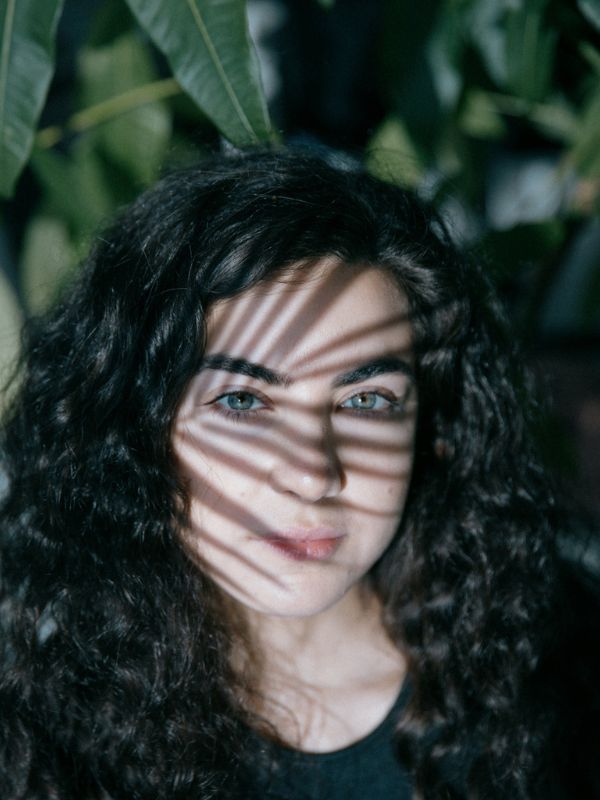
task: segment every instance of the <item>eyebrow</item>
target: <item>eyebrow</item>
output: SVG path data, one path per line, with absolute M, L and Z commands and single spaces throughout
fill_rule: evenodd
M 235 358 L 225 354 L 213 354 L 205 357 L 201 362 L 200 369 L 221 370 L 250 377 L 264 382 L 271 385 L 288 386 L 293 382 L 290 376 L 273 370 L 261 364 L 255 363 L 242 358 Z M 408 362 L 398 356 L 386 356 L 369 361 L 352 370 L 336 376 L 333 381 L 333 387 L 337 388 L 354 384 L 381 374 L 400 373 L 405 375 L 414 380 L 414 371 Z
M 405 375 L 414 380 L 414 373 L 409 363 L 397 356 L 383 357 L 367 362 L 348 372 L 342 374 L 334 378 L 333 387 L 340 387 L 354 384 L 369 379 L 378 375 L 392 373 L 400 373 Z
M 203 358 L 200 364 L 200 370 L 204 369 L 221 370 L 257 379 L 272 385 L 280 385 L 287 386 L 292 382 L 289 376 L 276 372 L 263 365 L 252 362 L 242 358 L 235 358 L 225 354 L 213 354 Z

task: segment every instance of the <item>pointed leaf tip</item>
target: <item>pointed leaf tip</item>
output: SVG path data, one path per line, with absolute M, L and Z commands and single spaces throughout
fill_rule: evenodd
M 251 144 L 270 139 L 273 135 L 261 86 L 257 57 L 249 35 L 245 0 L 135 0 L 125 0 L 139 22 L 166 57 L 180 85 L 214 123 L 225 137 L 237 145 Z

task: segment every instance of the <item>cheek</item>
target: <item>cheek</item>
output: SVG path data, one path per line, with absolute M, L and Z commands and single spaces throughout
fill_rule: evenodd
M 397 515 L 401 514 L 411 477 L 413 462 L 412 446 L 387 454 L 363 452 L 360 461 L 356 460 L 346 469 L 347 483 L 346 497 L 358 508 L 376 515 L 385 514 Z
M 183 475 L 189 482 L 192 498 L 209 506 L 230 499 L 234 502 L 255 492 L 257 483 L 261 482 L 267 468 L 265 461 L 265 453 L 256 447 L 254 443 L 223 434 L 217 430 L 202 430 L 191 428 L 177 432 L 174 438 L 174 449 Z
M 202 437 L 202 447 L 198 436 L 193 430 L 185 429 L 176 432 L 173 442 L 174 449 L 182 475 L 188 481 L 190 502 L 189 529 L 185 536 L 190 550 L 211 560 L 221 560 L 228 557 L 223 543 L 233 536 L 243 535 L 248 530 L 261 531 L 269 528 L 265 517 L 265 503 L 261 502 L 261 492 L 264 486 L 264 465 L 259 464 L 256 458 L 251 462 L 244 457 L 245 449 L 243 444 L 238 443 L 237 452 L 231 452 L 218 442 L 213 434 Z

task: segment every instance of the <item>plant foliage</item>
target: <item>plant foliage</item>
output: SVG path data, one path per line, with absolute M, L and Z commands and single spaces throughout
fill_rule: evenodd
M 0 7 L 1 22 L 0 85 L 0 192 L 5 196 L 10 195 L 20 172 L 30 153 L 35 131 L 54 69 L 55 34 L 64 0 L 2 0 Z
M 256 143 L 269 137 L 271 133 L 266 105 L 260 89 L 259 68 L 249 37 L 246 21 L 244 0 L 178 0 L 126 0 L 142 26 L 166 57 L 179 83 L 213 121 L 224 135 L 234 143 L 240 145 Z
M 156 179 L 162 168 L 194 158 L 219 137 L 238 145 L 274 139 L 244 0 L 104 0 L 100 3 L 56 0 L 0 0 L 0 193 L 17 196 L 0 209 L 0 266 L 6 276 L 0 288 L 8 319 L 45 309 L 70 275 L 97 226 Z M 370 76 L 370 92 L 380 103 L 380 117 L 365 125 L 367 167 L 381 177 L 413 188 L 437 203 L 466 242 L 487 254 L 491 270 L 513 288 L 516 315 L 527 335 L 538 331 L 549 296 L 558 291 L 566 257 L 593 223 L 600 207 L 600 0 L 426 0 L 418 4 L 403 0 L 381 0 L 384 18 L 373 41 L 378 67 Z M 306 0 L 315 26 L 304 64 L 310 65 L 323 32 L 339 26 L 341 46 L 330 48 L 320 62 L 323 84 L 345 49 L 353 53 L 345 0 Z M 58 37 L 73 13 L 83 19 L 85 7 L 89 21 L 72 47 L 68 102 L 56 103 L 57 81 L 46 102 Z M 580 279 L 584 298 L 574 312 L 582 326 L 597 324 L 593 309 L 600 306 L 599 266 L 594 263 Z M 301 6 L 286 0 L 256 5 L 280 19 Z M 314 108 L 339 109 L 339 82 L 332 81 L 333 95 L 314 99 Z M 276 97 L 271 110 L 285 136 L 287 123 Z M 279 60 L 293 60 L 297 50 L 282 49 Z M 317 127 L 308 134 L 339 144 Z M 286 98 L 293 88 L 283 77 L 280 91 Z

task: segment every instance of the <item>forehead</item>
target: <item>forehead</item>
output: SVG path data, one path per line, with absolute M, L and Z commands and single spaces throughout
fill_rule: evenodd
M 274 280 L 257 285 L 237 297 L 220 301 L 208 313 L 206 354 L 223 353 L 301 374 L 318 366 L 325 369 L 342 366 L 355 360 L 383 354 L 409 356 L 411 344 L 411 329 L 407 299 L 390 275 L 383 269 L 370 266 L 352 266 L 332 260 L 324 260 L 316 264 L 299 267 Z

